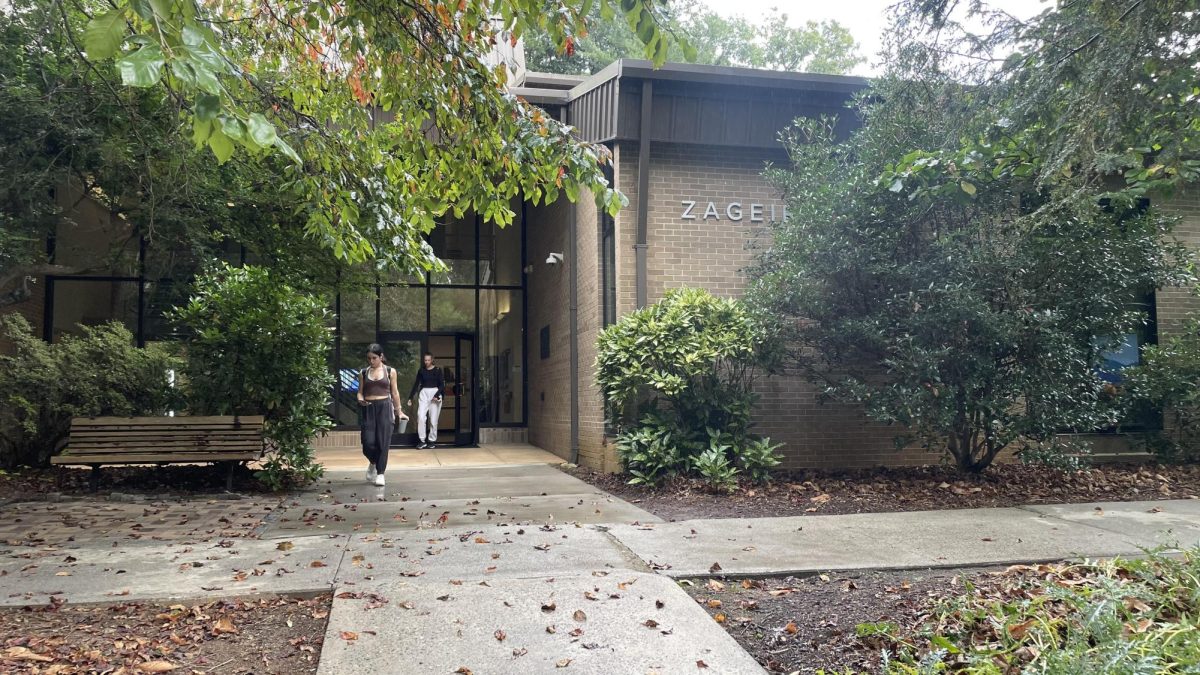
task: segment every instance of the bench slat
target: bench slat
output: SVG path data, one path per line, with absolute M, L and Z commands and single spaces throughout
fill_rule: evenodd
M 168 455 L 150 453 L 125 455 L 93 454 L 74 456 L 59 455 L 51 458 L 51 464 L 137 464 L 182 463 L 225 461 L 252 461 L 258 459 L 260 455 L 256 453 L 172 453 Z
M 75 444 L 64 449 L 63 455 L 72 455 L 89 452 L 102 452 L 116 454 L 127 452 L 137 452 L 148 450 L 162 453 L 183 452 L 194 450 L 213 451 L 217 450 L 226 451 L 245 451 L 262 450 L 263 443 L 221 443 L 193 444 L 189 443 L 167 444 L 131 442 L 123 444 Z
M 170 441 L 174 440 L 203 442 L 210 439 L 229 440 L 254 440 L 262 438 L 263 433 L 253 433 L 212 432 L 199 434 L 195 433 L 178 433 L 174 434 L 162 433 L 140 433 L 132 434 L 128 433 L 114 434 L 80 434 L 72 433 L 69 437 L 70 442 L 117 442 L 129 439 L 138 439 L 150 441 Z
M 80 424 L 87 426 L 140 426 L 173 425 L 188 426 L 196 424 L 205 425 L 221 425 L 233 427 L 239 425 L 262 425 L 264 421 L 264 416 L 201 416 L 151 417 L 105 417 L 73 418 L 72 425 Z

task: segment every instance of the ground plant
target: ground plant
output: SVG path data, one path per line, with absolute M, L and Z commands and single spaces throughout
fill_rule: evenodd
M 120 416 L 161 415 L 181 404 L 179 392 L 172 387 L 169 373 L 179 367 L 179 362 L 159 346 L 136 347 L 131 333 L 121 324 L 113 322 L 96 326 L 81 326 L 78 334 L 62 334 L 52 344 L 35 335 L 26 320 L 16 313 L 0 317 L 0 339 L 12 345 L 12 353 L 0 354 L 0 468 L 19 466 L 42 466 L 65 445 L 73 416 Z
M 770 469 L 779 463 L 772 444 L 751 434 L 751 415 L 756 398 L 753 382 L 772 366 L 772 343 L 763 324 L 755 319 L 740 301 L 718 298 L 703 290 L 681 289 L 668 292 L 660 302 L 626 316 L 603 332 L 598 342 L 597 381 L 605 396 L 612 422 L 619 428 L 617 446 L 625 466 L 636 483 L 654 485 L 667 476 L 693 472 L 705 477 L 716 490 L 727 490 L 736 483 L 735 475 L 744 470 L 757 480 L 765 480 Z
M 1007 571 L 1011 580 L 978 593 L 968 581 L 963 594 L 946 597 L 934 608 L 927 622 L 913 630 L 885 623 L 858 625 L 857 638 L 882 648 L 882 671 L 896 675 L 950 672 L 980 674 L 1032 672 L 1056 675 L 1087 673 L 1168 675 L 1195 672 L 1200 656 L 1200 550 L 1194 547 L 1179 556 L 1152 554 L 1144 558 L 1086 562 L 1063 565 L 1018 566 Z
M 219 266 L 197 279 L 190 302 L 174 310 L 171 318 L 180 331 L 182 348 L 187 358 L 183 373 L 189 409 L 194 414 L 225 415 L 266 415 L 264 430 L 270 450 L 258 477 L 274 489 L 293 483 L 306 483 L 320 476 L 322 467 L 316 463 L 311 441 L 333 426 L 328 414 L 333 381 L 328 366 L 330 344 L 329 319 L 326 300 L 277 280 L 264 268 Z

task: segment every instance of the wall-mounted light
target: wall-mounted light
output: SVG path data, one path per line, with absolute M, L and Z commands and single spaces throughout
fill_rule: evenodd
M 564 257 L 563 253 L 557 253 L 552 252 L 548 256 L 545 262 L 549 265 L 555 265 L 563 262 Z

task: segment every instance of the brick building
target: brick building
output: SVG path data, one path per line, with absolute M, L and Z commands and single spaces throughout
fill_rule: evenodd
M 647 62 L 623 60 L 588 78 L 527 72 L 515 93 L 575 127 L 584 140 L 603 144 L 612 151 L 611 180 L 630 202 L 615 218 L 599 213 L 591 199 L 540 205 L 514 203 L 517 221 L 503 230 L 471 218 L 447 223 L 430 234 L 430 244 L 451 271 L 418 278 L 382 278 L 372 286 L 342 289 L 335 300 L 336 336 L 332 367 L 338 378 L 331 412 L 340 428 L 320 445 L 357 445 L 356 374 L 368 343 L 379 342 L 402 375 L 402 395 L 423 351 L 433 352 L 449 383 L 438 441 L 463 445 L 500 441 L 528 441 L 568 459 L 606 471 L 620 468 L 614 447 L 605 432 L 601 397 L 593 379 L 598 332 L 622 315 L 657 300 L 673 287 L 700 287 L 727 298 L 740 296 L 768 221 L 783 217 L 783 201 L 761 174 L 767 163 L 787 161 L 777 133 L 800 116 L 838 115 L 844 134 L 854 121 L 844 105 L 867 82 L 859 78 L 671 64 L 655 70 Z M 869 422 L 856 407 L 818 404 L 815 389 L 795 376 L 763 380 L 755 430 L 783 443 L 786 468 L 920 464 L 940 461 L 940 455 L 893 448 L 893 429 Z M 160 313 L 175 300 L 170 281 L 144 277 L 145 247 L 129 251 L 106 275 L 47 277 L 35 285 L 36 296 L 19 307 L 50 340 L 84 325 L 114 318 L 126 322 L 142 344 L 164 337 Z M 92 234 L 120 227 L 100 216 L 75 213 L 59 234 L 55 253 L 62 260 L 94 248 Z M 1163 334 L 1178 329 L 1185 316 L 1200 309 L 1186 289 L 1167 289 L 1156 293 L 1156 329 Z M 1166 205 L 1184 216 L 1176 237 L 1200 248 L 1200 192 L 1192 191 Z M 229 251 L 230 261 L 245 260 L 245 252 Z

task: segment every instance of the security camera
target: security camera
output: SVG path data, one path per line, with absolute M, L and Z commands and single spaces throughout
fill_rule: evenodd
M 545 262 L 550 265 L 555 265 L 561 263 L 563 260 L 563 253 L 555 253 L 551 252 L 548 256 Z

